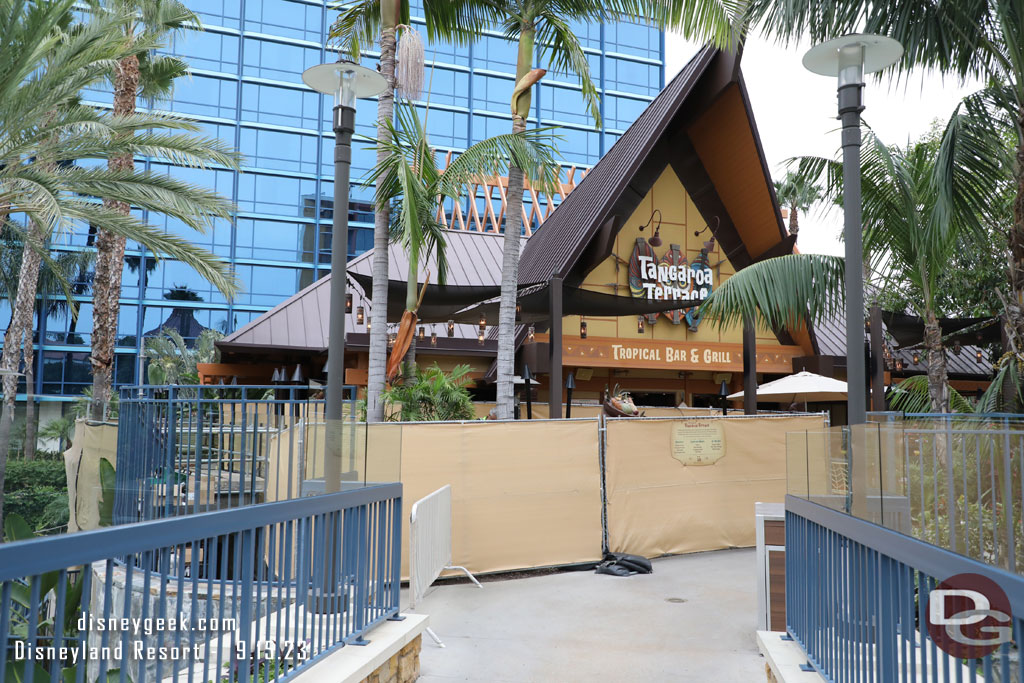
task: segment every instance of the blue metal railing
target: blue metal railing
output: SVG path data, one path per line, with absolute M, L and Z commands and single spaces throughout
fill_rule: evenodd
M 804 647 L 810 662 L 828 681 L 876 681 L 880 683 L 920 681 L 975 681 L 1024 683 L 1019 647 L 1024 641 L 1024 578 L 805 499 L 786 496 L 786 604 L 788 633 Z M 972 573 L 994 581 L 1005 592 L 1010 604 L 1013 644 L 1004 641 L 993 653 L 976 658 L 956 658 L 943 650 L 929 634 L 929 595 L 935 587 L 953 575 Z
M 0 545 L 0 681 L 76 681 L 115 680 L 137 683 L 165 680 L 224 683 L 285 680 L 345 644 L 366 644 L 365 634 L 384 620 L 398 617 L 401 543 L 402 485 L 397 483 L 371 486 L 344 492 Z
M 113 523 L 124 523 L 231 508 L 262 502 L 302 497 L 301 485 L 314 464 L 307 461 L 307 454 L 321 453 L 325 437 L 325 401 L 311 398 L 308 386 L 170 386 L 123 387 L 120 392 L 115 499 Z M 345 450 L 353 461 L 358 450 L 356 422 L 357 414 L 354 387 L 344 387 L 348 397 L 343 406 Z M 351 462 L 346 469 L 355 472 L 357 463 Z

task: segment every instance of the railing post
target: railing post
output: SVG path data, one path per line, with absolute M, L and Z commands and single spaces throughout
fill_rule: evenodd
M 172 385 L 168 388 L 167 415 L 167 438 L 165 450 L 165 462 L 162 475 L 163 483 L 164 517 L 170 517 L 170 488 L 169 483 L 174 471 L 174 452 L 177 440 L 176 425 L 176 387 Z

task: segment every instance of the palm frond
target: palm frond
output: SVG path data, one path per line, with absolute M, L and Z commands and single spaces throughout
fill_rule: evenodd
M 743 268 L 721 285 L 701 304 L 700 311 L 721 328 L 740 323 L 746 319 L 760 319 L 771 329 L 797 329 L 802 325 L 838 315 L 844 310 L 844 260 L 838 257 L 813 254 L 794 254 L 764 260 Z

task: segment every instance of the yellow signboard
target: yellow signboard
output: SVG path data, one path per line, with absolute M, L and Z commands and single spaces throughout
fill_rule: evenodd
M 725 455 L 725 442 L 723 430 L 719 420 L 708 420 L 688 420 L 674 424 L 670 437 L 671 454 L 684 465 L 693 466 L 712 465 Z

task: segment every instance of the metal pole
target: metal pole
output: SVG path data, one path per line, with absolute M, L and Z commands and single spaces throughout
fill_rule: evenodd
M 882 412 L 886 411 L 885 390 L 885 377 L 884 344 L 882 329 L 882 320 L 881 311 L 879 305 L 873 305 L 869 310 L 870 330 L 870 340 L 872 371 L 872 410 Z
M 326 400 L 327 438 L 325 442 L 325 492 L 336 492 L 340 490 L 342 448 L 342 413 L 344 374 L 346 273 L 347 255 L 349 180 L 351 157 L 351 141 L 354 130 L 355 108 L 335 105 L 334 112 L 335 154 L 335 178 L 334 183 L 330 302 Z
M 743 365 L 744 415 L 757 415 L 757 409 L 756 330 L 754 318 L 744 318 L 742 339 L 743 343 Z
M 847 386 L 848 390 L 848 425 L 863 424 L 866 419 L 866 405 L 865 388 L 866 376 L 863 349 L 863 327 L 864 321 L 862 253 L 860 150 L 861 145 L 860 114 L 863 109 L 862 98 L 863 82 L 844 84 L 838 89 L 839 117 L 842 123 L 842 146 L 843 150 L 845 270 L 846 307 Z
M 552 276 L 549 285 L 550 325 L 549 344 L 549 366 L 550 370 L 549 381 L 549 419 L 558 419 L 562 418 L 562 384 L 563 380 L 562 371 L 562 318 L 563 284 L 562 277 Z

